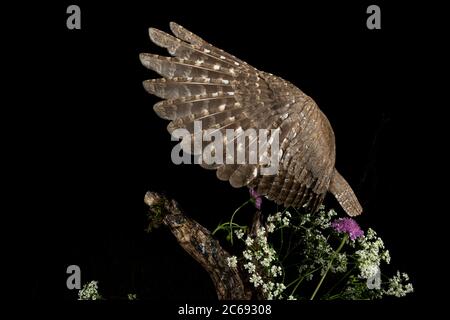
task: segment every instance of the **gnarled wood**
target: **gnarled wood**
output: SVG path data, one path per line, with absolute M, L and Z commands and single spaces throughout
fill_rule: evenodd
M 169 228 L 183 249 L 193 257 L 209 274 L 214 284 L 219 300 L 246 300 L 251 298 L 252 293 L 245 288 L 243 278 L 238 269 L 229 267 L 227 263 L 227 258 L 231 256 L 227 251 L 222 248 L 217 240 L 213 238 L 211 232 L 194 220 L 185 216 L 176 201 L 167 199 L 166 197 L 154 192 L 147 192 L 143 201 L 150 207 L 150 229 L 163 224 Z

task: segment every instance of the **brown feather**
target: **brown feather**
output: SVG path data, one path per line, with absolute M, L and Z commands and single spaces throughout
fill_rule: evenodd
M 140 55 L 142 64 L 162 75 L 162 79 L 145 80 L 144 87 L 148 92 L 166 100 L 156 103 L 153 109 L 161 117 L 171 121 L 168 127 L 169 133 L 179 128 L 186 129 L 191 133 L 191 144 L 196 139 L 200 139 L 202 134 L 194 135 L 194 121 L 201 121 L 203 130 L 212 129 L 225 135 L 225 129 L 238 129 L 242 138 L 246 129 L 279 129 L 280 154 L 278 172 L 274 175 L 261 175 L 261 165 L 246 163 L 242 164 L 206 163 L 201 164 L 204 168 L 217 170 L 217 177 L 222 180 L 228 180 L 233 187 L 249 186 L 255 188 L 257 192 L 282 205 L 298 207 L 305 206 L 314 212 L 319 207 L 328 191 L 332 193 L 346 212 L 352 216 L 360 214 L 363 210 L 353 191 L 346 181 L 335 169 L 335 144 L 334 133 L 328 120 L 313 100 L 299 89 L 284 79 L 258 70 L 232 55 L 215 47 L 196 35 L 177 24 L 172 22 L 170 26 L 174 36 L 153 28 L 149 29 L 150 38 L 156 44 L 166 49 L 173 57 L 165 57 L 145 53 Z M 225 151 L 227 144 L 232 144 L 236 148 L 242 148 L 248 162 L 251 147 L 260 143 L 259 138 L 248 139 L 245 146 L 239 143 L 240 139 L 236 137 L 230 141 L 224 138 L 222 142 Z

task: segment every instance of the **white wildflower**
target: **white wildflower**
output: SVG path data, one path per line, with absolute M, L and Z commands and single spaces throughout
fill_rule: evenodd
M 255 288 L 263 284 L 263 281 L 261 276 L 256 273 L 253 273 L 249 280 L 250 283 L 254 283 L 253 284 Z
M 265 247 L 263 246 L 267 246 L 267 239 L 264 235 L 264 237 L 259 237 L 257 238 L 258 242 L 259 245 Z
M 379 266 L 375 264 L 362 264 L 359 266 L 360 270 L 360 278 L 366 279 L 370 279 L 375 277 L 379 271 Z
M 247 237 L 245 241 L 246 245 L 247 246 L 249 247 L 253 245 L 254 240 L 250 237 Z
M 391 259 L 390 254 L 388 250 L 386 250 L 382 252 L 381 256 L 381 260 L 385 261 L 388 265 L 389 264 Z
M 247 260 L 251 260 L 252 258 L 252 251 L 250 250 L 244 250 L 243 253 L 244 258 Z
M 255 251 L 254 254 L 255 259 L 258 261 L 264 256 L 264 253 L 262 251 L 258 250 L 259 251 Z
M 338 253 L 335 258 L 332 268 L 331 268 L 333 272 L 337 273 L 341 272 L 342 273 L 347 271 L 347 258 L 346 254 L 340 253 Z
M 293 296 L 291 294 L 288 298 L 288 300 L 298 300 Z
M 264 227 L 262 227 L 257 230 L 257 241 L 260 246 L 263 246 L 267 244 L 267 242 L 266 231 Z
M 262 247 L 262 250 L 268 259 L 271 261 L 275 260 L 276 252 L 273 248 L 266 244 Z
M 337 216 L 337 212 L 333 209 L 330 209 L 327 214 L 329 218 L 331 218 L 335 216 Z
M 235 234 L 238 239 L 240 239 L 244 236 L 244 232 L 240 229 L 236 230 L 235 229 Z
M 274 217 L 275 221 L 280 222 L 281 222 L 282 217 L 282 213 L 281 212 L 277 212 Z
M 265 233 L 266 231 L 264 227 L 260 227 L 257 231 L 257 237 L 260 238 L 265 238 Z
M 271 262 L 271 259 L 270 259 L 266 257 L 267 258 L 265 258 L 261 261 L 261 265 L 265 267 L 269 267 Z
M 280 296 L 285 289 L 286 289 L 285 285 L 282 283 L 276 283 L 276 288 L 273 292 L 273 296 L 276 297 Z
M 277 276 L 278 272 L 277 266 L 272 266 L 271 269 L 271 273 L 274 277 Z
M 409 293 L 413 292 L 413 287 L 411 283 L 403 283 L 409 281 L 409 276 L 405 273 L 400 274 L 399 270 L 398 272 L 397 270 L 397 274 L 390 279 L 389 278 L 388 285 L 388 289 L 384 291 L 385 294 L 397 297 L 402 297 Z
M 282 273 L 282 268 L 279 266 L 272 266 L 270 271 L 271 271 L 272 276 L 276 277 L 276 276 L 280 275 L 281 277 Z
M 96 300 L 101 299 L 101 297 L 98 291 L 98 281 L 91 281 L 83 286 L 83 287 L 78 293 L 78 300 Z
M 237 266 L 237 258 L 236 256 L 232 256 L 227 258 L 227 263 L 230 268 L 236 268 Z
M 377 238 L 377 234 L 376 233 L 373 229 L 369 228 L 367 231 L 365 238 L 368 240 L 372 240 L 376 238 Z
M 384 244 L 381 238 L 377 237 L 376 232 L 372 229 L 369 228 L 365 236 L 358 239 L 358 245 L 362 248 L 356 251 L 355 254 L 357 258 L 357 264 L 360 271 L 359 277 L 365 279 L 373 278 L 379 270 L 381 259 L 387 262 L 391 260 L 388 252 L 384 250 Z
M 250 274 L 254 273 L 256 269 L 256 266 L 251 262 L 246 263 L 248 264 L 244 264 L 244 268 L 247 269 Z
M 267 227 L 267 231 L 270 233 L 273 233 L 275 230 L 275 224 L 271 223 L 269 223 Z

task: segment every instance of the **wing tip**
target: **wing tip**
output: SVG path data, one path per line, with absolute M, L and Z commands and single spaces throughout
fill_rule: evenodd
M 161 31 L 155 28 L 151 27 L 148 29 L 148 33 L 150 38 L 152 42 L 157 43 L 157 39 L 161 32 Z
M 146 91 L 151 94 L 155 95 L 161 98 L 166 98 L 162 95 L 161 95 L 159 91 L 167 84 L 167 82 L 166 78 L 158 78 L 156 79 L 148 79 L 143 81 L 142 83 Z
M 152 42 L 161 47 L 169 49 L 169 53 L 173 54 L 174 51 L 177 44 L 180 40 L 165 32 L 155 28 L 149 28 L 148 33 L 149 31 L 149 36 Z
M 176 115 L 171 108 L 167 106 L 165 102 L 167 100 L 163 100 L 154 104 L 153 109 L 154 111 L 159 117 L 163 119 L 172 121 L 176 119 Z M 167 126 L 167 130 L 170 134 L 171 133 L 176 129 L 177 129 L 171 121 Z
M 154 79 L 149 79 L 151 80 L 146 80 L 142 82 L 144 89 L 150 94 L 154 95 L 159 96 L 156 88 Z
M 165 57 L 162 57 L 158 55 L 149 53 L 141 53 L 139 54 L 139 58 L 140 60 L 142 65 L 148 69 L 152 70 L 160 74 L 161 74 L 162 63 L 163 63 Z
M 346 208 L 345 210 L 348 215 L 352 217 L 360 216 L 362 214 L 363 210 L 361 206 L 356 206 L 358 207 Z
M 149 61 L 151 58 L 151 54 L 145 53 L 140 53 L 139 55 L 139 59 L 142 65 L 145 67 L 149 68 Z
M 172 32 L 175 33 L 176 30 L 183 29 L 183 27 L 175 22 L 174 21 L 170 21 L 169 24 L 169 26 Z
M 352 217 L 361 215 L 363 210 L 361 205 L 358 200 L 354 192 L 346 180 L 339 173 L 335 168 L 330 184 L 329 190 L 335 197 L 341 206 L 345 211 L 348 215 Z

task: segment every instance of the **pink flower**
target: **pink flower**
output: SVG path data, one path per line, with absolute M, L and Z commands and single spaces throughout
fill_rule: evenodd
M 249 189 L 249 190 L 251 198 L 254 200 L 255 207 L 259 210 L 261 209 L 262 199 L 262 197 L 252 188 Z
M 352 241 L 364 235 L 364 233 L 359 226 L 355 220 L 351 218 L 341 218 L 334 220 L 331 224 L 332 228 L 339 232 L 347 233 Z

